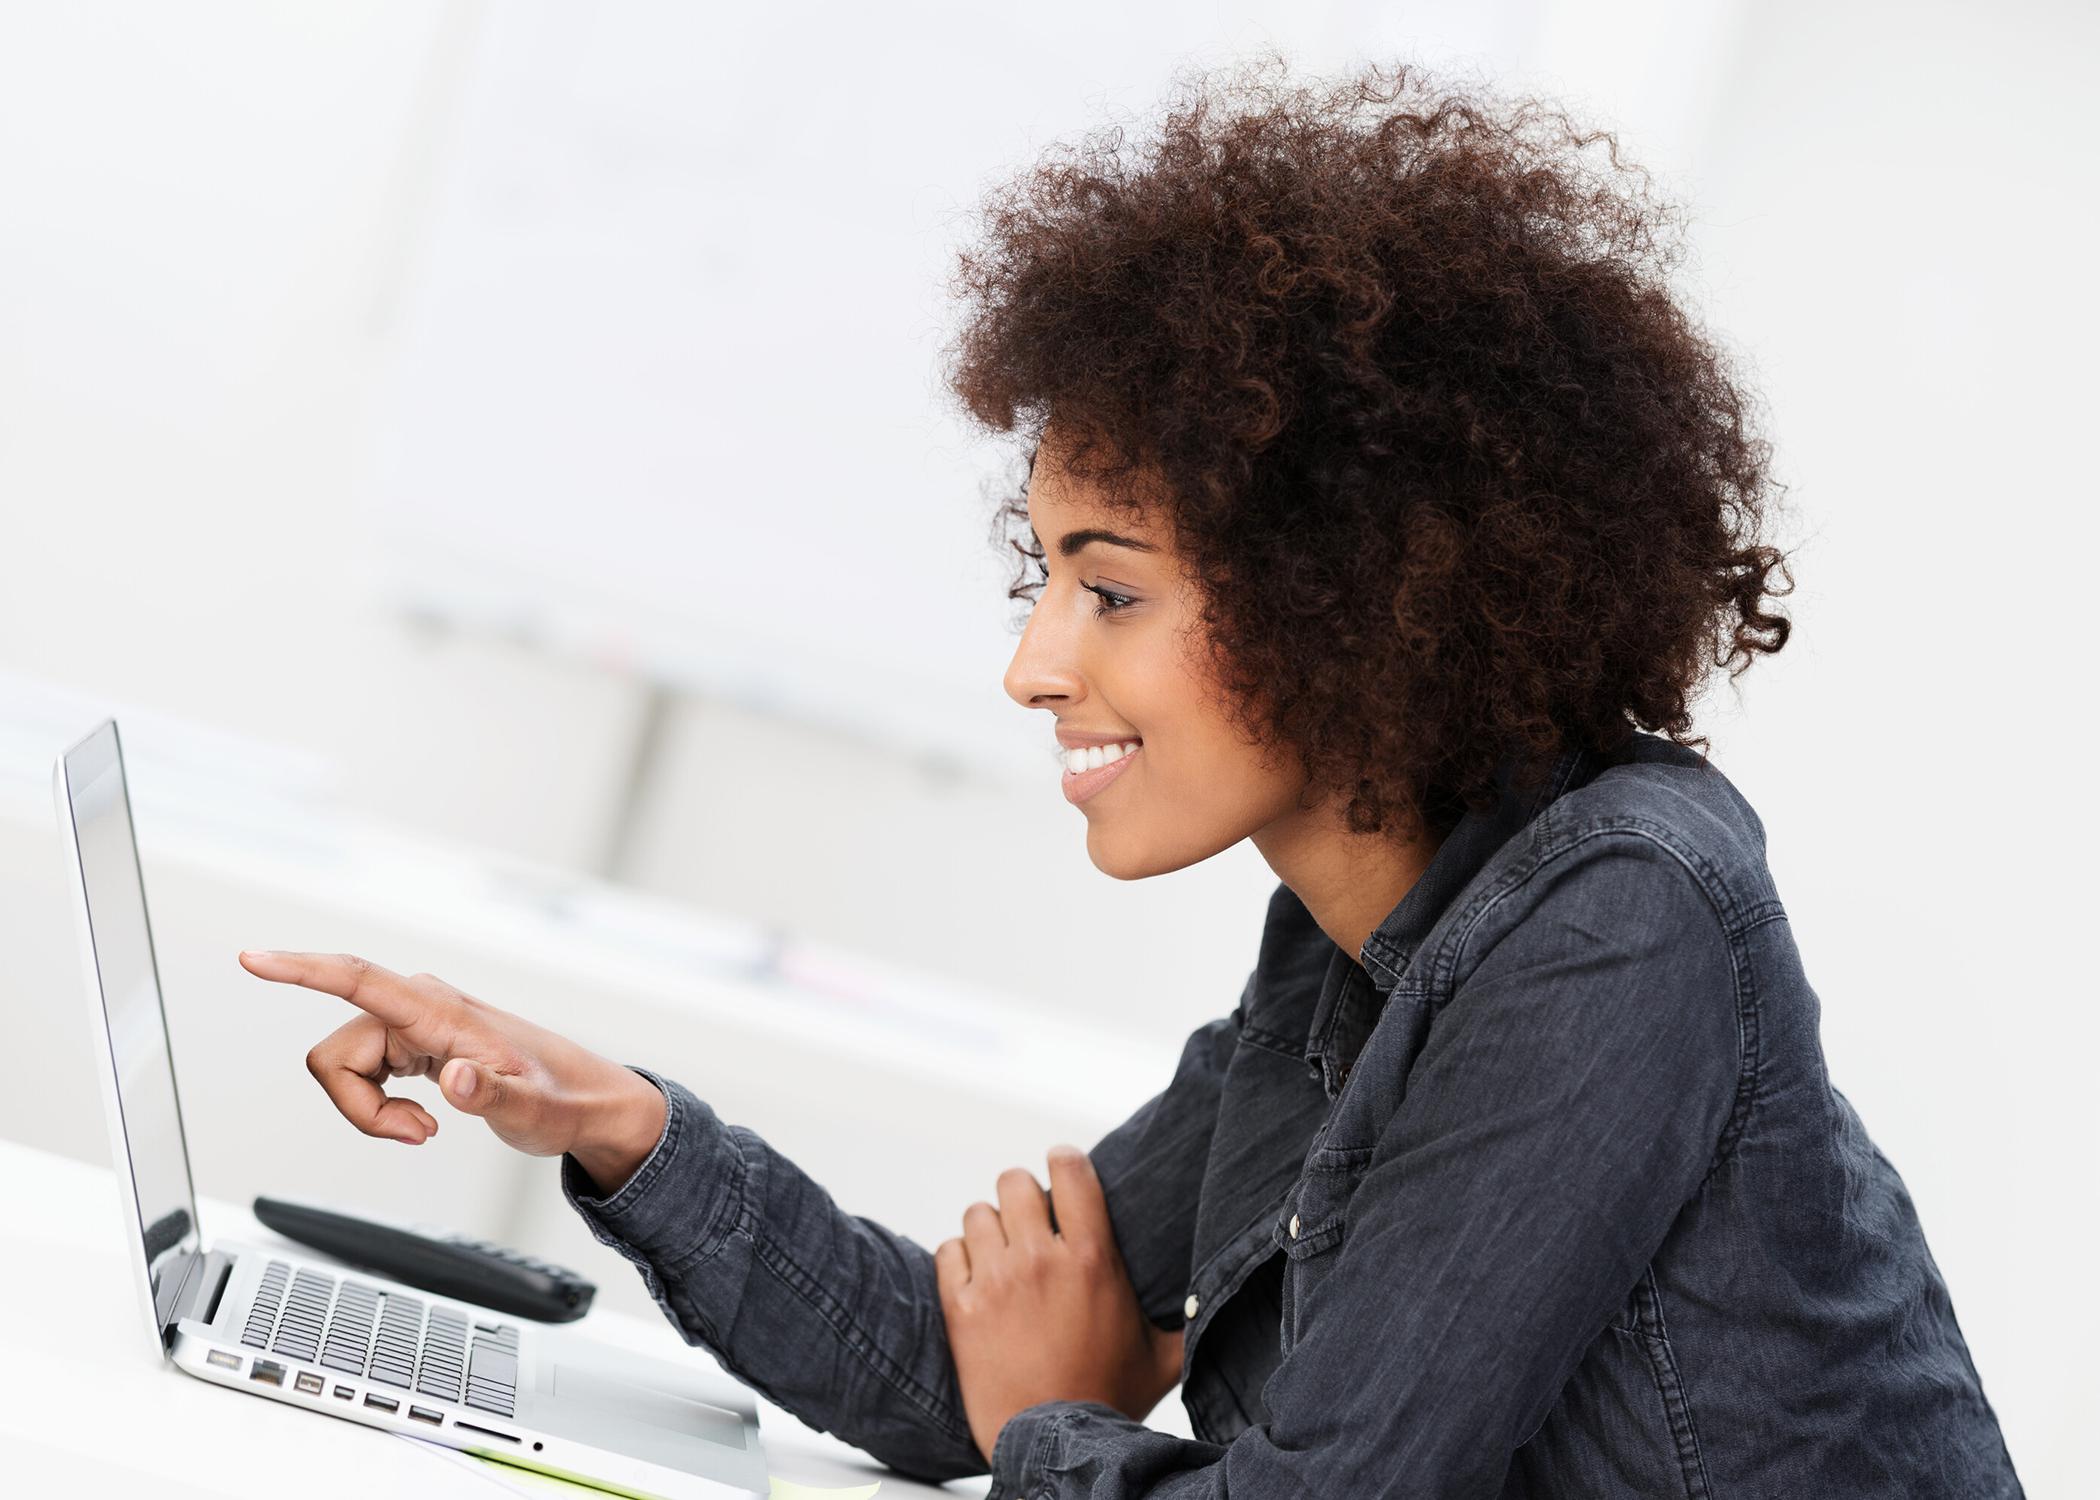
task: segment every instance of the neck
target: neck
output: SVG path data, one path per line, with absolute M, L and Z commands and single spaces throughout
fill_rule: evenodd
M 1410 843 L 1398 843 L 1392 834 L 1354 834 L 1347 829 L 1340 802 L 1331 802 L 1285 815 L 1254 834 L 1252 840 L 1274 873 L 1297 896 L 1320 927 L 1352 960 L 1359 960 L 1364 942 L 1417 882 L 1434 857 L 1442 841 L 1425 829 Z

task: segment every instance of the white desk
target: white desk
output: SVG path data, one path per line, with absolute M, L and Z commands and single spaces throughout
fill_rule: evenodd
M 11 1497 L 153 1495 L 158 1500 L 205 1500 L 228 1496 L 273 1500 L 283 1497 L 464 1496 L 493 1500 L 504 1490 L 436 1452 L 378 1430 L 215 1389 L 156 1359 L 141 1321 L 125 1258 L 118 1196 L 109 1170 L 11 1142 L 0 1143 L 0 1282 L 11 1294 L 0 1346 L 0 1493 Z M 759 1397 L 761 1429 L 774 1475 L 808 1485 L 843 1486 L 882 1480 L 881 1498 L 985 1494 L 984 1477 L 935 1488 L 905 1479 L 837 1440 L 820 1434 Z M 687 1347 L 669 1325 L 598 1309 L 577 1325 L 599 1339 L 665 1359 L 713 1362 L 705 1350 Z M 199 1205 L 206 1238 L 233 1236 L 264 1244 L 285 1244 L 242 1208 L 206 1197 Z

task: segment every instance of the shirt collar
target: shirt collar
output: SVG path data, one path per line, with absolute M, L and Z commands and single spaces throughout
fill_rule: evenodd
M 1375 1021 L 1386 997 L 1413 960 L 1417 949 L 1460 891 L 1478 874 L 1492 855 L 1531 822 L 1538 812 L 1586 776 L 1593 763 L 1592 753 L 1578 743 L 1563 749 L 1541 782 L 1519 784 L 1515 757 L 1506 758 L 1496 771 L 1496 803 L 1486 811 L 1467 810 L 1441 844 L 1422 875 L 1367 938 L 1357 959 L 1322 936 L 1326 958 L 1321 986 L 1304 1049 L 1308 1064 L 1325 1073 L 1330 1092 L 1337 1090 Z

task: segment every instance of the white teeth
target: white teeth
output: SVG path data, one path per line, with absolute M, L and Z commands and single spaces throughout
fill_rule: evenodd
M 1081 774 L 1089 770 L 1099 768 L 1134 752 L 1139 748 L 1140 742 L 1132 741 L 1114 745 L 1079 748 L 1063 750 L 1061 757 L 1065 770 L 1072 774 Z

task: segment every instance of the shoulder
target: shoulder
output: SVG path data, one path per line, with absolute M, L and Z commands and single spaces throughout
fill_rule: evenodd
M 1573 922 L 1597 935 L 1618 934 L 1731 946 L 1748 928 L 1781 910 L 1766 859 L 1764 824 L 1750 803 L 1720 769 L 1694 751 L 1657 736 L 1637 734 L 1626 749 L 1589 767 L 1589 774 L 1558 794 L 1489 861 L 1452 926 L 1453 960 L 1465 968 L 1527 921 Z

